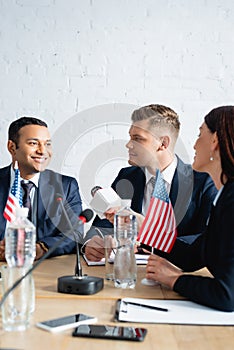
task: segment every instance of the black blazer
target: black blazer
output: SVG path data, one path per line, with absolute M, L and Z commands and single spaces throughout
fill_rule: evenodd
M 209 216 L 211 206 L 217 192 L 213 182 L 207 173 L 201 173 L 194 171 L 190 165 L 184 163 L 178 157 L 178 164 L 173 179 L 170 192 L 170 199 L 174 209 L 177 225 L 178 236 L 193 235 L 200 233 L 205 229 L 206 223 Z M 122 168 L 112 185 L 113 189 L 117 192 L 122 199 L 131 199 L 131 208 L 138 213 L 142 213 L 142 206 L 146 181 L 145 174 L 142 168 L 134 166 Z M 93 235 L 97 234 L 93 227 L 101 227 L 104 235 L 107 228 L 113 227 L 107 219 L 102 220 L 96 215 L 93 225 L 86 235 L 85 240 L 90 239 Z
M 183 296 L 188 298 L 193 301 L 218 309 L 225 311 L 234 311 L 234 182 L 230 182 L 225 185 L 217 202 L 215 207 L 212 208 L 208 225 L 206 231 L 201 235 L 190 245 L 185 242 L 178 239 L 173 247 L 171 253 L 166 257 L 185 271 L 193 271 L 205 267 L 209 270 L 213 277 L 211 278 L 192 275 L 184 275 L 178 278 L 174 286 L 174 290 Z M 157 252 L 161 255 L 164 254 Z
M 37 241 L 42 241 L 49 248 L 62 237 L 66 235 L 71 238 L 65 238 L 52 254 L 52 256 L 67 254 L 73 252 L 75 245 L 73 234 L 71 234 L 66 221 L 62 213 L 60 205 L 56 200 L 56 193 L 60 193 L 64 198 L 67 211 L 71 220 L 75 227 L 77 227 L 77 220 L 78 216 L 82 210 L 82 205 L 78 185 L 76 179 L 68 176 L 65 176 L 50 170 L 46 170 L 40 174 L 38 187 L 37 218 Z M 10 166 L 0 169 L 0 194 L 1 198 L 0 205 L 0 241 L 4 238 L 6 223 L 3 213 L 8 196 L 10 187 Z M 83 240 L 83 230 L 74 229 L 79 241 Z

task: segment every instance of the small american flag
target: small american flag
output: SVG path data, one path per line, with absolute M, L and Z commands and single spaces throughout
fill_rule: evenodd
M 161 175 L 160 171 L 157 171 L 156 176 L 156 181 L 154 190 L 147 213 L 140 230 L 138 234 L 137 241 L 141 243 L 145 244 L 165 252 L 170 252 L 174 244 L 177 234 L 176 223 L 173 209 Z
M 20 182 L 20 172 L 18 168 L 18 164 L 16 161 L 14 170 L 15 174 L 15 178 L 11 189 L 7 200 L 3 215 L 5 219 L 11 222 L 15 219 L 15 208 L 17 207 L 21 207 L 22 205 L 22 190 Z

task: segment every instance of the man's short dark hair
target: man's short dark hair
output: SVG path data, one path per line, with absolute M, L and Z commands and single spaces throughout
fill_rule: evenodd
M 180 123 L 178 114 L 173 110 L 169 107 L 163 105 L 155 104 L 144 106 L 140 108 L 135 110 L 132 114 L 131 119 L 134 124 L 139 121 L 146 120 L 148 124 L 149 129 L 156 128 L 163 128 L 169 131 L 171 133 L 173 148 L 175 144 L 178 137 L 179 132 L 180 128 Z
M 18 147 L 19 135 L 19 130 L 23 127 L 29 125 L 37 125 L 41 126 L 48 127 L 46 123 L 43 121 L 37 118 L 33 117 L 21 117 L 10 124 L 8 132 L 8 140 L 9 140 L 13 141 L 16 145 L 16 147 Z
M 131 118 L 133 122 L 141 121 L 144 120 L 148 120 L 150 126 L 154 127 L 155 126 L 159 126 L 162 122 L 170 128 L 174 129 L 178 134 L 180 127 L 179 117 L 177 113 L 169 107 L 162 105 L 156 104 L 152 104 L 150 105 L 144 106 L 134 111 Z

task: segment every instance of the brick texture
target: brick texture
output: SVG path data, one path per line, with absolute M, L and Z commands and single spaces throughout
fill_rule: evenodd
M 105 119 L 96 106 L 121 104 L 120 109 L 125 105 L 142 105 L 150 103 L 162 103 L 175 109 L 181 117 L 182 126 L 179 150 L 188 161 L 193 157 L 193 146 L 199 125 L 206 112 L 218 105 L 233 104 L 234 70 L 233 66 L 234 22 L 234 1 L 228 0 L 100 0 L 0 0 L 0 144 L 0 167 L 8 163 L 10 158 L 6 150 L 7 130 L 9 123 L 20 115 L 35 115 L 46 120 L 55 139 L 60 133 L 60 128 L 64 129 L 64 138 L 71 136 L 63 148 L 63 139 L 55 142 L 55 155 L 62 158 L 58 170 L 74 175 L 80 180 L 79 170 L 90 152 L 94 152 L 102 143 L 107 142 L 106 151 L 116 139 L 128 137 L 126 122 L 130 120 L 130 114 L 120 112 L 119 117 L 110 115 L 108 108 L 104 109 L 107 114 Z M 125 159 L 115 155 L 118 160 L 115 166 L 110 166 L 110 156 L 107 152 L 106 160 L 92 171 L 98 179 L 99 172 L 104 185 L 111 181 L 121 164 L 126 164 L 127 153 Z M 74 134 L 72 118 L 76 116 L 77 134 Z M 80 113 L 88 109 L 93 110 L 89 118 Z M 126 107 L 125 112 L 130 113 L 131 108 Z M 52 167 L 57 167 L 54 161 Z

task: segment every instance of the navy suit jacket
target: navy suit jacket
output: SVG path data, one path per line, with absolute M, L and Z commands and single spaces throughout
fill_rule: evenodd
M 210 211 L 212 203 L 217 191 L 212 180 L 208 174 L 194 171 L 190 165 L 184 163 L 178 157 L 178 162 L 173 179 L 169 196 L 174 210 L 177 226 L 178 236 L 189 236 L 186 241 L 193 240 L 191 236 L 202 232 L 205 228 Z M 146 180 L 145 174 L 143 168 L 132 166 L 121 169 L 118 175 L 112 185 L 113 189 L 117 192 L 122 199 L 131 199 L 131 208 L 138 213 L 142 213 L 142 206 Z M 108 228 L 113 227 L 107 219 L 101 220 L 97 215 L 91 228 L 86 235 L 85 240 L 90 239 L 93 235 L 97 234 L 93 227 L 101 227 L 104 234 L 108 233 Z
M 74 237 L 70 231 L 59 204 L 56 200 L 56 193 L 60 193 L 64 199 L 64 203 L 70 219 L 75 228 L 75 233 L 80 242 L 83 238 L 83 229 L 79 230 L 76 229 L 78 225 L 78 217 L 82 209 L 82 205 L 77 182 L 75 178 L 59 174 L 50 170 L 46 170 L 40 174 L 38 187 L 37 204 L 37 241 L 43 242 L 48 248 L 52 247 L 55 243 L 65 235 L 67 236 L 51 255 L 53 256 L 72 253 L 75 247 Z M 10 166 L 0 169 L 0 240 L 4 238 L 5 229 L 6 225 L 6 221 L 3 214 L 10 188 Z
M 189 245 L 179 239 L 177 239 L 170 253 L 165 257 L 169 260 L 184 270 L 190 272 L 205 267 L 209 270 L 213 277 L 206 277 L 188 274 L 184 274 L 178 278 L 174 286 L 174 290 L 190 300 L 215 308 L 225 311 L 234 311 L 234 236 L 233 232 L 234 224 L 234 182 L 228 182 L 224 186 L 216 205 L 212 208 L 208 225 L 206 231 L 196 239 L 193 243 Z M 164 254 L 158 251 L 159 256 Z

